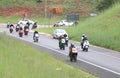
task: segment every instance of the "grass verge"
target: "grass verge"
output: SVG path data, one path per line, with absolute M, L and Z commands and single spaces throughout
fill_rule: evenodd
M 62 62 L 55 59 L 46 53 L 40 52 L 29 46 L 23 43 L 9 37 L 5 36 L 5 34 L 0 34 L 0 78 L 97 78 L 89 74 L 84 72 L 65 64 Z

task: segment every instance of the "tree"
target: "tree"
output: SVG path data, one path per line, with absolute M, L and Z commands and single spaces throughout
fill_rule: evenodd
M 119 2 L 120 0 L 92 0 L 92 2 L 95 6 L 96 9 L 100 11 L 107 9 L 117 2 Z

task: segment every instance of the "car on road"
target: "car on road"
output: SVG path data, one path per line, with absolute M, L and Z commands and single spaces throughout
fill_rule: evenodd
M 61 36 L 65 34 L 69 35 L 68 34 L 64 29 L 55 29 L 53 32 L 53 38 L 56 39 L 57 39 Z

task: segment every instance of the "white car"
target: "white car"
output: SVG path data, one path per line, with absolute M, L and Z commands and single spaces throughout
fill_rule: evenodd
M 36 22 L 26 19 L 25 20 L 21 20 L 17 23 L 19 24 L 26 25 L 27 22 L 31 23 L 29 24 L 34 24 Z
M 54 24 L 54 27 L 61 26 L 72 26 L 74 23 L 70 21 L 66 20 L 63 20 Z
M 61 22 L 57 22 L 52 26 L 56 27 L 60 26 L 64 26 L 65 25 Z
M 54 39 L 58 38 L 63 35 L 66 34 L 68 35 L 66 31 L 63 29 L 55 29 L 53 33 L 53 37 Z
M 70 21 L 66 20 L 62 20 L 61 22 L 66 26 L 72 26 L 74 23 Z

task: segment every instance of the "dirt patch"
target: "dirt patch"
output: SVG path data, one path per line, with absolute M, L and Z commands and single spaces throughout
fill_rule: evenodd
M 0 8 L 0 16 L 8 17 L 9 16 L 23 16 L 24 13 L 26 16 L 28 16 L 35 11 L 33 11 L 33 8 L 28 7 L 30 8 L 24 7 L 14 7 L 12 8 Z
M 63 14 L 66 15 L 64 14 L 75 13 L 80 14 L 82 16 L 88 16 L 91 11 L 90 4 L 90 0 L 88 0 L 88 1 L 85 5 L 84 2 L 81 0 L 75 0 L 73 4 L 74 5 L 73 8 L 65 10 L 67 9 L 64 8 L 65 4 L 65 0 L 57 0 L 59 1 L 54 0 L 50 2 L 48 2 L 47 12 L 52 14 L 55 15 Z M 38 4 L 37 4 L 33 6 L 26 7 L 22 6 L 9 7 L 5 8 L 0 8 L 0 16 L 6 17 L 13 16 L 18 16 L 23 17 L 24 14 L 26 17 L 43 17 L 45 13 L 45 3 L 43 2 Z M 58 4 L 58 6 L 56 5 L 53 4 Z M 53 7 L 50 7 L 51 6 Z M 77 9 L 74 9 L 75 8 Z

